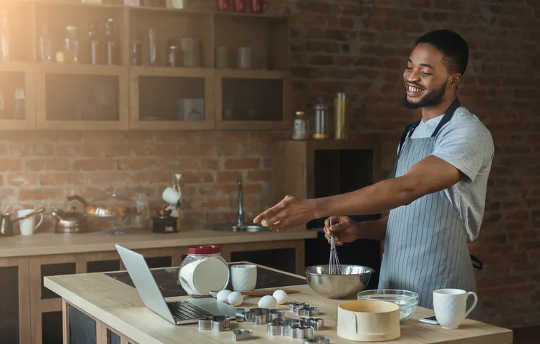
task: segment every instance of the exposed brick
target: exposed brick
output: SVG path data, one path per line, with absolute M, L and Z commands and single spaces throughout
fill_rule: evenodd
M 76 170 L 88 171 L 107 170 L 115 169 L 116 163 L 113 159 L 101 159 L 95 158 L 97 159 L 89 159 L 75 160 L 72 167 Z
M 77 173 L 61 173 L 58 172 L 54 173 L 43 173 L 39 175 L 40 185 L 46 186 L 51 185 L 70 185 L 81 184 L 83 179 L 81 175 Z
M 242 175 L 240 172 L 226 171 L 222 171 L 217 173 L 216 181 L 219 183 L 223 183 L 234 182 L 240 179 L 241 179 Z
M 7 184 L 10 185 L 16 186 L 29 185 L 36 185 L 38 182 L 38 174 L 36 173 L 8 173 L 7 176 Z
M 24 202 L 25 201 L 40 201 L 47 200 L 60 199 L 64 197 L 64 190 L 57 188 L 21 188 L 19 195 L 19 200 Z
M 258 168 L 260 164 L 260 160 L 257 158 L 247 158 L 245 159 L 230 159 L 226 161 L 225 162 L 225 168 L 228 169 L 251 169 Z
M 19 159 L 13 159 L 3 158 L 1 159 L 0 160 L 0 171 L 17 171 L 21 170 L 22 165 L 22 161 Z

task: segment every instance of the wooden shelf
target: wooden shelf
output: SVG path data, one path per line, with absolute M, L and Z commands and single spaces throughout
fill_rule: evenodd
M 196 3 L 193 8 L 181 9 L 143 6 L 137 7 L 119 4 L 88 4 L 72 0 L 22 0 L 12 4 L 0 3 L 0 8 L 10 8 L 14 28 L 25 36 L 13 48 L 13 62 L 0 65 L 0 72 L 11 71 L 25 73 L 27 107 L 25 121 L 0 120 L 0 129 L 105 129 L 174 129 L 178 130 L 221 129 L 283 129 L 289 126 L 290 112 L 287 99 L 288 85 L 288 17 L 269 13 L 244 13 L 216 11 L 214 6 Z M 204 120 L 191 121 L 171 120 L 139 120 L 140 100 L 138 79 L 153 77 L 174 78 L 201 78 L 204 85 Z M 68 119 L 70 114 L 51 116 L 51 107 L 47 108 L 47 80 L 54 77 L 76 80 L 80 78 L 81 84 L 88 88 L 97 87 L 88 83 L 101 77 L 116 77 L 118 112 L 111 120 L 81 120 L 81 116 L 76 114 L 72 119 Z M 230 78 L 260 80 L 282 79 L 282 92 L 283 112 L 265 120 L 220 120 L 222 108 L 221 85 L 224 79 Z M 75 25 L 79 27 L 80 63 L 76 64 L 39 61 L 39 38 L 46 25 L 52 42 L 52 56 L 54 61 L 57 51 L 62 51 L 66 25 Z M 104 21 L 111 16 L 114 21 L 115 65 L 89 64 L 88 26 L 95 23 L 102 36 Z M 182 67 L 166 67 L 168 57 L 166 49 L 169 42 L 175 41 L 180 52 L 182 38 L 193 38 L 200 42 L 200 66 L 192 68 Z M 149 65 L 147 59 L 147 30 L 152 27 L 156 32 L 160 58 L 155 65 Z M 239 47 L 251 46 L 253 69 L 245 70 L 235 68 Z M 226 46 L 230 54 L 231 69 L 216 69 L 216 48 Z M 130 65 L 130 45 L 135 41 L 140 41 L 141 59 L 138 65 Z M 183 66 L 183 57 L 179 56 L 177 64 Z M 25 15 L 32 20 L 22 20 Z M 95 111 L 88 108 L 85 112 Z

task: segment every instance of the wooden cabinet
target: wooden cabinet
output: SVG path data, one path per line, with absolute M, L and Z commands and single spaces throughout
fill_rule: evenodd
M 291 110 L 288 105 L 288 17 L 263 14 L 218 12 L 207 3 L 189 2 L 192 8 L 180 9 L 123 6 L 117 3 L 100 5 L 48 0 L 29 0 L 8 6 L 0 4 L 0 17 L 6 7 L 11 31 L 18 32 L 10 42 L 10 60 L 0 62 L 0 129 L 81 129 L 103 130 L 126 129 L 176 130 L 227 129 L 282 129 L 289 126 Z
M 128 123 L 128 117 L 127 106 L 128 102 L 127 85 L 127 67 L 111 66 L 41 64 L 38 73 L 39 96 L 37 123 L 38 129 L 127 129 Z
M 0 259 L 0 288 L 2 291 L 0 299 L 2 306 L 0 309 L 0 334 L 1 342 L 6 343 L 31 344 L 30 317 L 30 304 L 28 280 L 28 261 L 25 259 L 10 259 Z
M 36 105 L 36 95 L 34 66 L 28 63 L 9 63 L 7 64 L 0 64 L 0 129 L 31 129 L 35 128 Z

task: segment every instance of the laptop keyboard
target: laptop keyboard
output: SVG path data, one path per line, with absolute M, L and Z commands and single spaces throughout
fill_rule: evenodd
M 167 305 L 173 316 L 178 323 L 192 323 L 196 320 L 206 318 L 212 316 L 209 312 L 188 302 L 175 301 L 177 302 L 167 302 Z

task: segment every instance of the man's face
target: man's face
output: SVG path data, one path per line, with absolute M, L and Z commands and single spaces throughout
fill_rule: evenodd
M 430 44 L 424 43 L 419 43 L 413 50 L 410 55 L 405 69 L 403 74 L 405 93 L 403 100 L 403 104 L 408 108 L 417 108 L 435 106 L 442 102 L 445 94 L 449 74 L 446 66 L 443 62 L 444 54 Z

